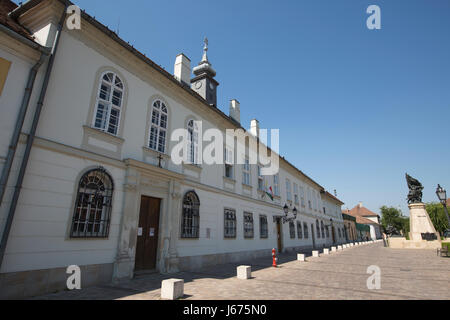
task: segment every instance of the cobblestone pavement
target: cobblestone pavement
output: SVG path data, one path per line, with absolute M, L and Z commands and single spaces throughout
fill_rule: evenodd
M 92 287 L 80 290 L 68 291 L 39 297 L 36 299 L 86 299 L 155 300 L 160 299 L 160 288 L 162 280 L 170 278 L 184 279 L 184 299 L 216 300 L 285 300 L 318 299 L 450 299 L 450 258 L 437 257 L 435 250 L 393 249 L 385 248 L 381 242 L 367 245 L 356 246 L 328 255 L 322 255 L 318 258 L 314 258 L 307 253 L 307 262 L 299 262 L 293 254 L 284 254 L 279 257 L 279 268 L 271 268 L 271 257 L 231 264 L 226 264 L 202 269 L 197 272 L 184 272 L 168 275 L 155 274 L 142 276 L 113 285 Z M 369 276 L 366 269 L 373 264 L 381 268 L 381 290 L 369 290 L 366 283 Z M 240 280 L 236 278 L 236 269 L 238 265 L 252 265 L 252 279 Z

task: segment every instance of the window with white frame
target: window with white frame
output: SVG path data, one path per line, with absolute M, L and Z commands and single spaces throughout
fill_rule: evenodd
M 277 174 L 273 176 L 274 181 L 273 184 L 274 182 L 273 191 L 275 196 L 279 196 L 280 195 L 279 190 L 279 175 Z
M 104 72 L 101 77 L 97 96 L 95 112 L 93 122 L 94 129 L 95 128 L 111 134 L 117 135 L 119 131 L 121 112 L 124 91 L 125 89 L 122 81 L 114 72 Z
M 260 165 L 257 166 L 258 174 L 258 190 L 264 190 L 264 176 L 262 174 L 262 166 Z
M 197 122 L 193 120 L 189 120 L 188 123 L 187 127 L 188 133 L 188 162 L 192 164 L 197 164 L 199 163 L 198 152 L 199 154 L 198 142 L 199 144 L 198 137 L 198 132 L 199 130 Z
M 148 146 L 149 148 L 162 153 L 165 153 L 166 147 L 166 142 L 168 122 L 168 111 L 166 105 L 160 100 L 156 100 L 152 105 L 151 116 L 151 120 L 149 136 L 149 142 Z
M 305 207 L 305 199 L 304 188 L 302 187 L 300 187 L 300 192 L 301 202 L 301 206 L 304 207 Z
M 225 161 L 225 177 L 230 178 L 228 179 L 233 179 L 234 175 L 233 168 L 234 161 L 233 160 L 233 152 L 231 148 L 225 147 L 224 153 Z
M 227 238 L 236 238 L 236 211 L 233 209 L 225 209 L 224 212 L 224 237 Z
M 253 238 L 254 236 L 254 231 L 253 214 L 249 212 L 244 212 L 244 238 Z
M 291 183 L 289 179 L 286 179 L 286 196 L 288 201 L 292 201 L 292 200 Z
M 298 187 L 298 184 L 296 183 L 294 183 L 293 186 L 294 199 L 294 203 L 298 205 L 299 203 Z
M 249 159 L 247 158 L 245 158 L 243 166 L 243 184 L 247 185 L 251 185 L 251 181 L 250 176 L 251 178 L 250 170 L 250 166 Z

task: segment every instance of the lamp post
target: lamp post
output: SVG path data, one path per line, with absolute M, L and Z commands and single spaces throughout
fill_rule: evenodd
M 444 189 L 438 184 L 436 191 L 436 194 L 439 200 L 443 206 L 447 219 L 448 223 L 448 227 L 444 234 L 444 236 L 447 236 L 450 232 L 450 219 L 447 207 L 447 199 L 446 190 Z

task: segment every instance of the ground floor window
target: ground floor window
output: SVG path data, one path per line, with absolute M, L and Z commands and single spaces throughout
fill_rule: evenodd
M 302 225 L 300 221 L 298 221 L 297 224 L 297 235 L 299 239 L 302 239 L 303 238 Z
M 307 223 L 304 222 L 303 225 L 303 230 L 304 238 L 307 239 L 308 239 L 309 236 L 308 231 L 308 227 Z
M 253 214 L 248 212 L 244 212 L 244 238 L 253 238 L 254 234 L 253 215 Z
M 236 238 L 236 214 L 235 210 L 231 209 L 225 209 L 224 212 L 224 237 L 227 238 Z
M 183 201 L 182 223 L 181 228 L 181 238 L 199 238 L 199 208 L 200 204 L 199 199 L 196 193 L 192 191 L 185 193 Z
M 80 179 L 77 194 L 75 206 L 75 210 L 72 221 L 70 236 L 72 238 L 108 238 L 111 215 L 113 188 L 113 180 L 103 167 L 87 171 Z
M 263 215 L 260 215 L 260 238 L 268 238 L 268 227 L 267 216 Z
M 295 226 L 293 221 L 290 221 L 289 224 L 290 238 L 293 239 L 295 238 Z

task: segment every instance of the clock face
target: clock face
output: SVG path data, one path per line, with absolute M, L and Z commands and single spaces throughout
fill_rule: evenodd
M 214 90 L 214 84 L 212 83 L 209 84 L 211 90 Z
M 201 83 L 200 81 L 195 84 L 196 89 L 200 89 L 202 86 L 202 81 Z

